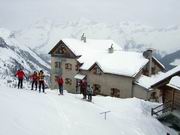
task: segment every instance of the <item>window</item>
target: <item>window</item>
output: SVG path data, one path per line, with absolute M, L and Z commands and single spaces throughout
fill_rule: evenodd
M 66 50 L 64 46 L 61 46 L 60 50 L 59 51 L 60 54 L 62 54 L 66 53 Z
M 68 63 L 65 64 L 65 69 L 72 70 L 72 64 Z
M 61 62 L 55 62 L 55 68 L 61 68 Z
M 97 95 L 101 93 L 101 86 L 98 84 L 94 84 L 93 89 L 94 87 L 94 95 Z
M 157 102 L 158 101 L 158 97 L 156 92 L 152 92 L 150 96 L 150 101 L 152 101 Z
M 80 65 L 78 63 L 75 67 L 76 71 L 79 71 Z
M 156 67 L 154 67 L 156 66 L 152 67 L 152 74 L 156 74 Z
M 57 74 L 54 79 L 56 82 L 58 80 L 59 76 Z
M 96 74 L 101 74 L 101 70 L 98 68 L 96 68 Z
M 143 75 L 144 75 L 148 76 L 149 74 L 148 70 L 143 69 L 145 70 L 143 70 Z
M 96 66 L 93 70 L 93 73 L 96 74 L 100 75 L 101 74 L 101 70 L 97 67 Z
M 111 96 L 114 97 L 120 97 L 120 90 L 116 88 L 111 88 Z
M 72 84 L 72 80 L 70 78 L 66 78 L 65 80 L 65 84 L 70 85 Z
M 58 62 L 55 62 L 55 68 L 59 67 L 58 66 Z

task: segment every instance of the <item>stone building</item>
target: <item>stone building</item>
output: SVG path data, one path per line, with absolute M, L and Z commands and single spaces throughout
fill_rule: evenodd
M 122 98 L 135 97 L 143 98 L 148 100 L 147 93 L 150 93 L 143 89 L 141 92 L 141 87 L 135 83 L 142 75 L 149 76 L 156 74 L 160 71 L 164 70 L 164 66 L 154 57 L 152 55 L 152 50 L 150 49 L 144 52 L 144 53 L 125 51 L 118 45 L 111 40 L 103 40 L 87 39 L 82 35 L 81 40 L 75 39 L 63 39 L 59 41 L 49 53 L 51 56 L 51 89 L 57 89 L 57 82 L 56 84 L 55 79 L 58 75 L 62 75 L 65 81 L 64 88 L 69 92 L 74 93 L 78 92 L 78 82 L 83 79 L 86 78 L 89 84 L 93 87 L 95 95 L 101 95 L 118 97 Z

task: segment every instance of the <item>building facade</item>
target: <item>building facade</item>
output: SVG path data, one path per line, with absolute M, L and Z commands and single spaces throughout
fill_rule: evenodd
M 93 86 L 95 96 L 96 95 L 101 95 L 119 97 L 121 98 L 136 97 L 142 98 L 147 100 L 149 96 L 147 91 L 138 87 L 133 84 L 142 74 L 149 76 L 155 74 L 160 71 L 164 69 L 163 65 L 153 57 L 148 58 L 148 56 L 144 57 L 142 53 L 128 52 L 122 51 L 122 49 L 112 41 L 106 40 L 88 40 L 87 38 L 85 42 L 81 40 L 69 39 L 63 39 L 58 42 L 55 46 L 49 53 L 51 56 L 51 89 L 55 89 L 59 88 L 55 80 L 57 76 L 62 75 L 65 83 L 63 88 L 72 93 L 77 93 L 79 90 L 78 84 L 81 79 L 86 79 L 89 85 Z

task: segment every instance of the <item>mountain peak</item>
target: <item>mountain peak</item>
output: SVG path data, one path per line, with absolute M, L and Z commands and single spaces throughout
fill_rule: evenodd
M 7 44 L 6 43 L 2 37 L 0 37 L 0 47 L 5 48 L 7 48 Z
M 12 33 L 10 30 L 4 28 L 0 28 L 0 37 L 7 38 L 9 38 Z

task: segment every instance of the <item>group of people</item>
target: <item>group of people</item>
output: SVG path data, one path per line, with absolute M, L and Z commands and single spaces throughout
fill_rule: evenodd
M 45 84 L 44 80 L 45 76 L 43 71 L 42 70 L 38 71 L 40 72 L 34 71 L 34 73 L 29 76 L 30 79 L 32 83 L 31 84 L 31 90 L 34 90 L 34 87 L 36 91 L 37 89 L 39 84 L 39 92 L 40 94 L 42 88 L 42 92 L 45 93 Z M 18 89 L 23 88 L 23 82 L 24 78 L 28 78 L 27 77 L 22 69 L 19 69 L 16 73 L 15 75 L 18 79 Z M 57 83 L 59 87 L 59 95 L 63 95 L 63 87 L 64 81 L 62 77 L 63 76 L 58 76 L 55 80 Z
M 41 88 L 42 88 L 42 92 L 45 93 L 45 84 L 44 80 L 45 76 L 42 70 L 38 71 L 40 72 L 34 71 L 34 73 L 29 76 L 31 80 L 32 84 L 31 85 L 31 90 L 34 90 L 34 86 L 35 86 L 35 90 L 37 90 L 39 84 L 39 93 L 41 92 Z M 80 93 L 84 94 L 83 95 L 83 99 L 85 99 L 86 101 L 86 99 L 91 102 L 92 101 L 93 89 L 89 84 L 88 84 L 86 79 L 84 79 L 79 82 L 80 89 Z M 26 76 L 27 79 L 27 77 L 22 69 L 20 69 L 16 72 L 15 76 L 17 76 L 18 80 L 18 89 L 23 88 L 23 81 Z M 57 83 L 59 87 L 59 95 L 63 95 L 63 89 L 64 81 L 62 76 L 60 75 L 58 76 L 57 76 L 55 80 Z
M 84 79 L 79 82 L 80 89 L 80 93 L 83 94 L 83 99 L 85 99 L 86 101 L 86 99 L 91 102 L 92 100 L 93 92 L 93 88 L 88 84 L 86 79 Z M 59 87 L 59 95 L 63 95 L 63 89 L 64 81 L 62 76 L 60 75 L 61 76 L 57 76 L 55 80 L 57 83 Z
M 39 73 L 36 71 L 35 70 L 33 74 L 29 76 L 32 81 L 31 90 L 32 90 L 34 89 L 34 85 L 35 85 L 35 90 L 37 90 L 37 86 L 39 83 L 39 92 L 41 92 L 41 88 L 42 88 L 42 92 L 45 93 L 45 85 L 44 80 L 45 76 L 43 71 L 41 69 Z M 28 78 L 27 77 L 22 69 L 19 69 L 16 73 L 15 75 L 18 79 L 18 89 L 23 88 L 23 82 L 24 78 Z
M 89 98 L 86 100 L 90 101 L 91 102 L 92 101 L 93 89 L 89 84 L 88 84 L 86 79 L 82 79 L 84 80 L 81 80 L 79 84 L 80 88 L 80 93 L 84 94 L 83 95 L 83 99 L 85 99 L 85 101 L 87 97 Z

